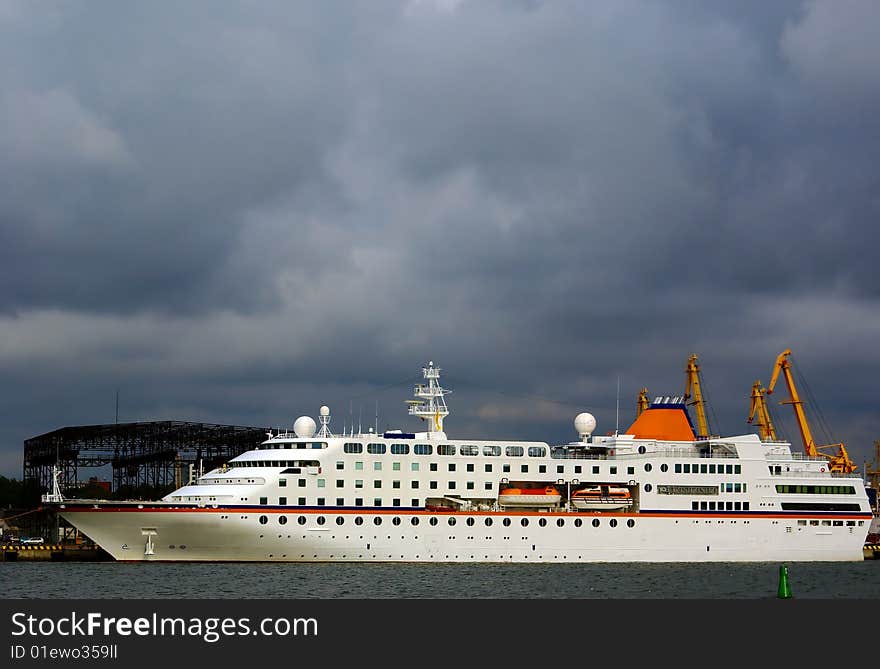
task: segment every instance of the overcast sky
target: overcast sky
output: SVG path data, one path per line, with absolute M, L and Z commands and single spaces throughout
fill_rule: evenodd
M 0 474 L 21 477 L 23 440 L 63 426 L 114 422 L 119 391 L 119 420 L 181 420 L 282 427 L 328 403 L 337 429 L 350 420 L 392 428 L 415 429 L 404 404 L 429 358 L 443 368 L 451 414 L 445 424 L 450 437 L 570 440 L 578 411 L 594 412 L 601 435 L 615 428 L 618 379 L 621 429 L 629 426 L 642 385 L 653 395 L 684 393 L 686 358 L 697 353 L 716 433 L 746 433 L 750 388 L 758 378 L 767 385 L 776 355 L 788 347 L 827 423 L 861 468 L 880 432 L 876 393 L 880 371 L 880 272 L 877 261 L 880 215 L 880 3 L 870 0 L 827 2 L 588 1 L 159 2 L 0 0 Z M 774 408 L 798 451 L 802 447 L 788 406 Z

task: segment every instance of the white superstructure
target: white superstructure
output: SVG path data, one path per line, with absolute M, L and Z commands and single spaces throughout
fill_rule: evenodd
M 560 446 L 516 440 L 450 440 L 442 428 L 449 413 L 437 369 L 431 362 L 423 370 L 424 384 L 417 385 L 408 413 L 426 420 L 426 432 L 334 435 L 330 430 L 330 409 L 321 406 L 319 430 L 311 417 L 297 419 L 294 432 L 272 435 L 257 449 L 244 453 L 156 502 L 58 500 L 59 513 L 118 560 L 530 562 L 803 561 L 859 560 L 872 516 L 863 482 L 857 475 L 831 474 L 826 460 L 793 453 L 788 442 L 763 442 L 754 434 L 696 441 L 682 398 L 658 398 L 623 435 L 592 436 L 596 419 L 584 412 L 574 422 L 580 440 Z

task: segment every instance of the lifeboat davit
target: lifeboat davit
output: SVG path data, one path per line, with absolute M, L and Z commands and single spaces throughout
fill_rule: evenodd
M 571 503 L 578 510 L 617 510 L 631 506 L 633 501 L 632 496 L 628 488 L 616 486 L 592 486 L 572 492 Z
M 499 492 L 498 500 L 500 504 L 510 506 L 527 506 L 531 507 L 546 506 L 552 506 L 558 504 L 561 500 L 561 494 L 555 487 L 551 486 L 546 487 L 532 488 L 522 488 L 510 487 L 503 489 Z

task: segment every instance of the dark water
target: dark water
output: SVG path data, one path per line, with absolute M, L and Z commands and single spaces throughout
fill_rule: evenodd
M 73 599 L 96 598 L 202 598 L 381 599 L 526 598 L 535 599 L 600 598 L 623 599 L 765 599 L 777 596 L 780 563 L 508 565 L 392 564 L 316 564 L 104 563 L 18 563 L 0 563 L 0 590 L 5 598 Z M 880 560 L 849 563 L 786 563 L 793 597 L 803 599 L 880 599 Z

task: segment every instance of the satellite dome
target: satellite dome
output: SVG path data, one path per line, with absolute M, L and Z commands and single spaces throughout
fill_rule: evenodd
M 577 415 L 574 420 L 574 426 L 579 436 L 584 437 L 588 436 L 596 429 L 596 419 L 591 413 L 584 412 Z
M 297 418 L 293 427 L 294 431 L 299 438 L 310 438 L 314 436 L 316 429 L 316 423 L 310 416 L 302 416 Z
M 320 416 L 329 416 L 330 414 L 330 410 L 328 406 L 324 405 L 322 407 L 321 405 L 319 412 Z

